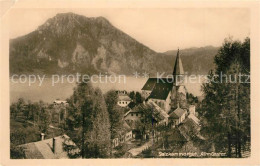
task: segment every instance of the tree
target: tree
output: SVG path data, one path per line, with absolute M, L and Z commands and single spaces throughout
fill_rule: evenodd
M 117 105 L 118 97 L 117 93 L 115 91 L 111 90 L 106 93 L 105 98 L 106 103 L 108 112 L 109 114 L 110 124 L 111 138 L 113 139 L 117 132 L 121 130 L 122 130 L 123 125 L 124 121 L 124 109 L 121 107 Z
M 140 93 L 140 92 L 131 91 L 129 94 L 129 96 L 132 100 L 128 106 L 131 108 L 133 108 L 137 105 L 142 103 L 144 99 Z
M 129 97 L 134 101 L 135 101 L 135 93 L 136 92 L 132 91 L 129 93 Z
M 18 113 L 17 104 L 16 103 L 12 103 L 10 107 L 10 111 L 11 115 L 12 118 L 16 119 Z
M 48 129 L 51 122 L 51 116 L 49 112 L 46 108 L 42 107 L 39 114 L 39 121 L 37 122 L 40 130 L 42 133 L 46 133 Z
M 216 67 L 215 71 L 211 71 L 208 77 L 209 83 L 205 83 L 202 88 L 204 93 L 205 98 L 202 102 L 201 110 L 205 111 L 203 115 L 205 118 L 203 131 L 207 134 L 211 141 L 215 144 L 218 151 L 227 151 L 228 156 L 231 157 L 231 147 L 235 145 L 236 153 L 236 157 L 241 157 L 241 147 L 249 140 L 250 134 L 250 83 L 246 83 L 245 77 L 241 77 L 241 75 L 250 76 L 250 39 L 246 38 L 244 42 L 234 41 L 230 38 L 225 40 L 223 44 L 215 58 Z
M 11 133 L 10 134 L 10 157 L 13 159 L 25 158 L 25 154 L 23 149 L 21 147 L 17 147 L 17 145 L 24 144 L 26 140 L 25 141 L 26 136 L 24 131 L 21 129 L 17 129 Z
M 17 102 L 16 103 L 12 103 L 10 107 L 11 117 L 14 117 L 12 118 L 16 119 L 18 114 L 21 113 L 25 112 L 24 111 L 25 106 L 25 102 L 23 98 L 19 98 Z
M 143 101 L 142 95 L 138 92 L 136 92 L 135 96 L 136 102 L 135 100 L 136 104 L 141 104 Z
M 109 115 L 106 106 L 105 101 L 100 89 L 94 89 L 89 82 L 84 81 L 78 84 L 69 100 L 67 123 L 66 123 L 69 133 L 72 133 L 71 136 L 73 140 L 80 149 L 80 156 L 83 158 L 104 158 L 109 156 L 110 142 L 110 130 Z
M 189 104 L 197 104 L 198 102 L 198 97 L 193 95 L 192 93 L 187 93 L 186 96 L 188 105 Z
M 142 140 L 143 138 L 147 133 L 147 132 L 151 132 L 150 131 L 154 132 L 155 128 L 155 124 L 156 124 L 154 108 L 150 105 L 146 104 L 141 104 L 137 105 L 134 109 L 142 112 L 143 116 L 141 117 L 140 122 L 138 125 L 138 129 L 140 130 L 142 137 L 143 135 Z

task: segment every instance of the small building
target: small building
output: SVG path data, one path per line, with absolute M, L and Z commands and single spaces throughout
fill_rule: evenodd
M 187 113 L 188 112 L 184 109 L 178 107 L 178 108 L 173 111 L 173 112 L 169 114 L 170 118 L 169 116 L 169 120 L 172 126 L 173 127 L 180 124 L 181 123 L 185 120 Z
M 114 148 L 121 144 L 126 142 L 132 139 L 133 137 L 132 131 L 130 126 L 125 122 L 124 122 L 123 126 L 123 130 L 117 132 L 117 134 L 113 140 L 112 141 L 112 147 Z
M 130 109 L 129 111 L 125 113 L 124 118 L 124 120 L 128 122 L 131 121 L 140 121 L 140 119 L 143 115 L 143 114 L 140 110 L 134 109 Z
M 44 139 L 44 134 L 40 135 L 42 136 L 41 141 L 33 142 L 21 145 L 18 146 L 22 148 L 24 148 L 23 149 L 25 153 L 26 159 L 54 159 L 69 158 L 68 153 L 68 152 L 64 150 L 63 146 L 64 144 L 68 145 L 72 145 L 76 146 L 74 142 L 72 142 L 70 138 L 66 135 L 64 133 L 64 135 L 48 139 Z M 79 149 L 74 149 L 72 153 L 78 153 L 79 151 Z
M 156 123 L 156 125 L 166 125 L 164 126 L 168 125 L 168 121 L 169 115 L 160 107 L 155 103 L 154 102 L 149 100 L 147 103 L 148 105 L 152 106 L 153 109 L 154 107 L 153 112 L 153 118 L 155 119 Z
M 127 93 L 127 91 L 125 90 L 116 90 L 116 93 L 119 95 L 123 95 L 121 94 L 126 95 Z
M 65 100 L 56 99 L 53 103 L 55 105 L 67 105 L 69 103 Z
M 118 100 L 117 104 L 122 107 L 124 107 L 128 106 L 128 104 L 133 100 L 127 95 L 125 94 L 121 94 L 118 96 Z

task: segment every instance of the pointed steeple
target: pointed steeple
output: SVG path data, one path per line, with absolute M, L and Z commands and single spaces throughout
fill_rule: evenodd
M 184 75 L 184 72 L 182 63 L 179 53 L 179 47 L 177 53 L 177 54 L 175 62 L 175 64 L 173 72 L 173 76 L 182 75 Z

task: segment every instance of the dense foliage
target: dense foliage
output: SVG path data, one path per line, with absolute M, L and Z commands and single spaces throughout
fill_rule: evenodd
M 109 156 L 110 148 L 110 128 L 109 115 L 107 110 L 105 101 L 100 89 L 94 89 L 90 83 L 85 83 L 83 82 L 78 84 L 78 85 L 74 90 L 73 94 L 69 100 L 69 104 L 67 122 L 68 134 L 71 133 L 70 136 L 76 144 L 80 150 L 80 154 L 79 155 L 83 158 L 104 158 Z
M 205 98 L 202 103 L 201 107 L 203 114 L 201 115 L 205 118 L 203 122 L 203 132 L 209 139 L 209 143 L 215 144 L 216 151 L 226 152 L 230 158 L 234 152 L 236 157 L 241 157 L 241 150 L 247 148 L 245 143 L 250 142 L 250 39 L 246 38 L 244 42 L 234 41 L 230 38 L 225 40 L 223 44 L 215 58 L 216 67 L 215 71 L 211 71 L 208 77 L 209 82 L 204 84 L 202 88 L 204 93 Z M 235 152 L 231 151 L 234 146 Z

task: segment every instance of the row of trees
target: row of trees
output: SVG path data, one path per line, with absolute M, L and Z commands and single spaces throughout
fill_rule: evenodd
M 85 83 L 83 82 L 78 84 L 74 91 L 72 96 L 68 100 L 69 105 L 66 108 L 66 119 L 61 127 L 69 134 L 77 146 L 64 147 L 69 152 L 73 152 L 70 156 L 71 158 L 80 156 L 83 158 L 95 158 L 99 157 L 104 158 L 112 155 L 112 139 L 116 137 L 119 132 L 124 131 L 124 114 L 127 110 L 117 105 L 118 98 L 118 94 L 112 90 L 103 95 L 100 89 L 92 87 L 91 83 Z M 11 104 L 10 108 L 11 114 L 11 118 L 17 121 L 21 121 L 25 124 L 29 123 L 33 123 L 38 129 L 37 133 L 46 133 L 53 118 L 53 114 L 57 113 L 57 111 L 62 113 L 62 110 L 54 110 L 56 109 L 55 105 L 43 103 L 42 101 L 33 103 L 30 101 L 26 102 L 21 98 L 16 102 Z M 131 92 L 131 96 L 133 99 L 134 106 L 142 102 L 140 93 Z M 76 155 L 72 149 L 79 148 L 80 152 Z M 25 136 L 18 131 L 19 137 Z M 15 146 L 20 144 L 11 144 Z M 27 143 L 25 141 L 21 143 Z
M 250 141 L 250 69 L 250 39 L 246 38 L 244 42 L 237 41 L 233 41 L 232 38 L 227 38 L 224 42 L 215 58 L 215 63 L 216 67 L 214 71 L 211 71 L 208 77 L 209 83 L 203 84 L 202 88 L 205 98 L 202 102 L 201 107 L 201 116 L 205 118 L 203 122 L 203 131 L 215 146 L 217 151 L 225 151 L 229 157 L 232 157 L 232 149 L 235 149 L 235 157 L 242 157 L 241 149 L 246 148 L 246 143 Z
M 17 102 L 11 104 L 10 108 L 11 118 L 13 118 L 15 120 L 22 121 L 25 123 L 27 123 L 29 121 L 35 125 L 33 126 L 37 125 L 40 129 L 40 131 L 44 133 L 46 132 L 51 121 L 51 114 L 50 110 L 46 107 L 46 104 L 42 101 L 32 103 L 31 101 L 25 102 L 23 98 L 19 98 Z

